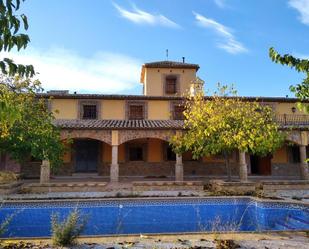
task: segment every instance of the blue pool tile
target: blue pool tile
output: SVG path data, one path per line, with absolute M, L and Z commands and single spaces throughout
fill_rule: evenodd
M 299 230 L 309 229 L 309 213 L 308 206 L 276 202 L 261 202 L 248 198 L 205 198 L 195 199 L 189 198 L 187 199 L 150 199 L 87 201 L 69 201 L 53 202 L 5 203 L 0 210 L 0 222 L 4 220 L 9 214 L 15 214 L 7 232 L 3 237 L 43 237 L 50 236 L 51 232 L 51 215 L 57 213 L 61 221 L 72 211 L 76 208 L 87 217 L 88 222 L 83 235 L 139 234 L 140 233 L 166 233 L 189 232 L 218 231 L 244 231 Z

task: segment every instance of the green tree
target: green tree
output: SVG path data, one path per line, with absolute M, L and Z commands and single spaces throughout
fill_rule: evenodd
M 0 69 L 2 73 L 0 80 L 0 152 L 7 152 L 11 157 L 19 162 L 23 162 L 31 156 L 38 159 L 45 160 L 50 160 L 53 166 L 61 163 L 64 147 L 60 139 L 60 131 L 52 123 L 54 119 L 52 114 L 46 106 L 46 101 L 37 97 L 42 90 L 40 82 L 31 79 L 35 72 L 32 65 L 27 65 L 15 64 L 10 58 L 3 58 L 0 62 Z M 20 5 L 24 0 L 0 0 L 0 52 L 9 52 L 13 49 L 25 49 L 30 41 L 29 36 L 21 32 L 28 30 L 28 22 L 27 17 L 23 14 L 15 14 L 19 11 Z
M 231 174 L 229 158 L 231 152 L 236 150 L 264 156 L 273 152 L 281 145 L 284 139 L 283 135 L 279 130 L 279 126 L 274 120 L 274 115 L 270 107 L 264 106 L 255 101 L 248 101 L 236 96 L 236 91 L 225 86 L 221 87 L 219 84 L 219 91 L 214 93 L 212 97 L 206 99 L 201 93 L 193 97 L 188 97 L 186 101 L 184 114 L 185 118 L 185 132 L 181 135 L 177 135 L 172 139 L 171 144 L 175 152 L 180 154 L 186 151 L 192 151 L 193 158 L 197 159 L 204 156 L 216 155 L 221 153 L 224 155 L 229 181 L 231 178 Z
M 27 18 L 24 14 L 16 15 L 15 13 L 19 10 L 21 1 L 19 0 L 5 0 L 7 1 L 0 0 L 0 52 L 9 52 L 14 48 L 18 50 L 26 48 L 30 40 L 28 35 L 20 32 L 21 29 L 28 30 L 28 22 Z M 15 121 L 21 118 L 21 114 L 19 111 L 19 106 L 16 106 L 12 97 L 8 92 L 4 91 L 4 89 L 1 85 L 0 90 L 1 97 L 0 100 L 0 136 L 2 137 L 8 135 L 8 131 Z M 32 77 L 35 73 L 32 65 L 15 64 L 12 59 L 6 58 L 0 58 L 0 69 L 2 73 L 1 78 L 2 86 L 5 78 L 4 76 L 12 76 L 18 75 L 22 77 Z
M 22 14 L 18 15 L 14 14 L 19 10 L 20 6 L 21 0 L 0 0 L 0 52 L 9 52 L 14 48 L 18 50 L 25 49 L 30 41 L 30 39 L 28 35 L 20 32 L 21 29 L 28 30 L 28 21 L 26 15 Z M 18 64 L 14 63 L 12 59 L 6 58 L 2 58 L 0 61 L 0 68 L 3 74 L 13 76 L 17 74 L 21 76 L 31 77 L 35 74 L 34 69 L 32 65 L 26 65 Z
M 279 54 L 274 48 L 270 48 L 269 51 L 269 55 L 272 61 L 279 63 L 283 65 L 286 65 L 297 70 L 299 72 L 305 73 L 306 76 L 301 83 L 294 85 L 290 86 L 290 89 L 300 101 L 308 100 L 309 98 L 309 60 L 307 59 L 302 59 L 296 58 L 288 54 L 282 55 Z M 299 109 L 309 113 L 309 105 L 306 105 L 299 103 L 298 104 Z
M 64 149 L 64 145 L 61 143 L 60 130 L 53 125 L 54 118 L 52 113 L 48 110 L 47 105 L 48 100 L 37 97 L 37 94 L 41 91 L 40 82 L 29 79 L 24 79 L 17 76 L 13 78 L 8 77 L 0 83 L 0 103 L 3 96 L 10 102 L 14 104 L 9 106 L 18 113 L 18 118 L 12 123 L 6 124 L 0 123 L 0 152 L 6 152 L 14 159 L 21 163 L 28 159 L 31 156 L 37 159 L 44 160 L 50 160 L 53 166 L 59 165 L 61 162 Z M 10 113 L 6 110 L 2 111 L 4 115 L 10 115 Z

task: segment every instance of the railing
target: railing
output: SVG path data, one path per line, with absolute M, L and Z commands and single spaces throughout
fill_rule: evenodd
M 281 115 L 276 115 L 276 120 L 280 125 L 289 126 L 309 126 L 309 115 L 305 115 L 289 114 L 279 114 Z

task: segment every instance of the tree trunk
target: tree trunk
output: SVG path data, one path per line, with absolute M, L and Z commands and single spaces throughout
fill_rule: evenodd
M 228 154 L 225 150 L 224 154 L 226 169 L 227 174 L 228 178 L 229 183 L 231 180 L 231 171 L 229 159 L 229 152 Z

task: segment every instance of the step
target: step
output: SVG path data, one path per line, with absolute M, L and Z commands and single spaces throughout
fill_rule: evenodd
M 283 222 L 279 221 L 278 221 L 275 226 L 275 227 L 280 226 L 284 229 L 282 230 L 297 230 L 297 228 L 296 228 L 290 224 L 287 224 Z
M 295 227 L 297 228 L 295 229 L 309 229 L 309 222 L 304 220 L 297 217 L 289 217 L 288 222 L 287 220 L 288 225 Z
M 276 223 L 272 230 L 280 231 L 284 231 L 289 229 L 284 226 L 277 224 Z

